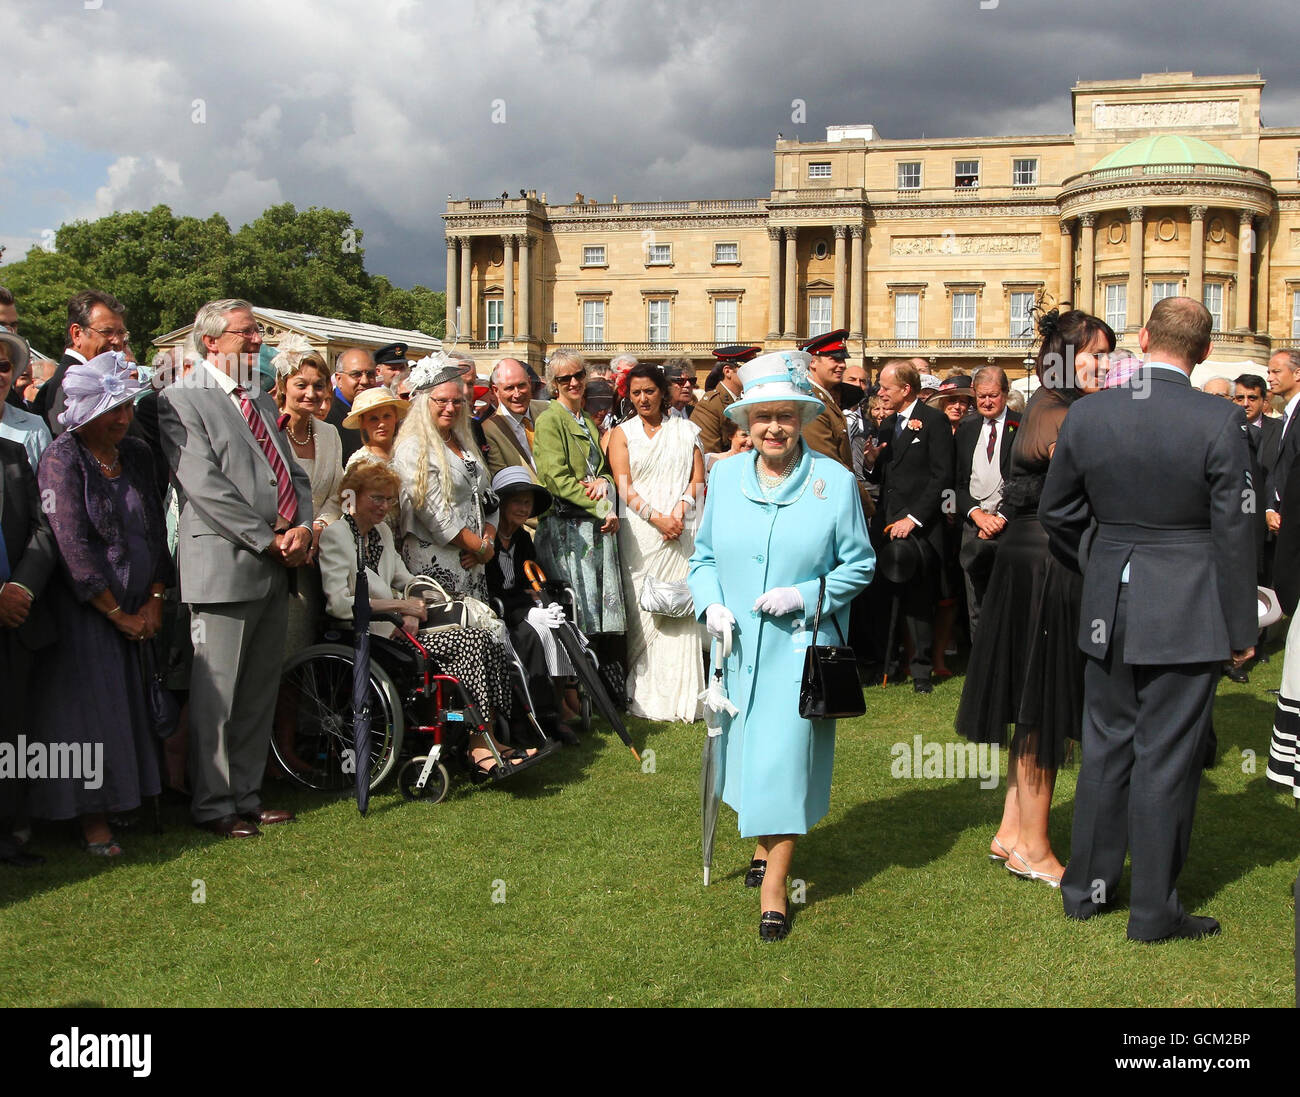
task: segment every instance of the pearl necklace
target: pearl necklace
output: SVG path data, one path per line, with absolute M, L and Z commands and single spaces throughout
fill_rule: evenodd
M 761 458 L 757 458 L 757 467 L 759 486 L 764 495 L 768 496 L 782 485 L 790 476 L 797 462 L 799 455 L 799 450 L 796 446 L 778 474 L 773 474 L 767 471 Z
M 286 424 L 286 430 L 292 442 L 297 445 L 304 447 L 311 443 L 313 437 L 314 427 L 314 415 L 307 418 L 307 437 L 301 440 L 294 435 L 290 424 Z

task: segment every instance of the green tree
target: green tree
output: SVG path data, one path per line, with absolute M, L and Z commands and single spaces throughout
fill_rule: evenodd
M 68 299 L 89 284 L 88 274 L 82 264 L 72 257 L 36 246 L 30 249 L 25 258 L 0 268 L 0 281 L 15 294 L 21 325 L 21 333 L 34 348 L 57 360 L 66 346 L 66 325 Z

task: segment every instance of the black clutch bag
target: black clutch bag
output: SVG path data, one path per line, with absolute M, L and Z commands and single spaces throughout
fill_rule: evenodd
M 138 650 L 143 680 L 148 721 L 150 729 L 158 740 L 169 739 L 179 729 L 180 705 L 173 692 L 166 687 L 161 661 L 153 639 L 142 642 Z
M 819 590 L 812 634 L 813 643 L 806 649 L 799 699 L 799 713 L 805 719 L 827 720 L 862 716 L 867 709 L 858 673 L 856 654 L 853 649 L 843 644 L 844 637 L 840 634 L 841 646 L 818 646 L 815 642 L 819 629 L 825 582 L 824 577 L 819 580 Z

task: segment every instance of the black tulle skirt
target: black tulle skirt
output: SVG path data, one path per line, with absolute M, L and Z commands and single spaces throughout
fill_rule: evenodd
M 1040 768 L 1055 770 L 1063 763 L 1068 739 L 1079 739 L 1081 733 L 1084 656 L 1077 644 L 1081 577 L 1051 557 L 1046 533 L 1034 515 L 1013 518 L 1003 535 L 983 603 L 956 720 L 956 732 L 972 742 L 1007 744 L 1009 731 L 1015 732 L 1011 742 L 1016 753 L 1033 753 Z

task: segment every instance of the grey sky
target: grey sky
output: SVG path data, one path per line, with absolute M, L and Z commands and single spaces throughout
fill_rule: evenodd
M 774 136 L 820 139 L 827 124 L 871 122 L 888 138 L 1069 132 L 1069 88 L 1076 79 L 1122 78 L 1169 69 L 1208 74 L 1259 72 L 1265 77 L 1264 123 L 1300 126 L 1300 81 L 1293 55 L 1300 17 L 1292 0 L 1201 7 L 1171 0 L 1075 5 L 1007 0 L 877 3 L 596 2 L 591 0 L 457 4 L 388 0 L 230 0 L 219 5 L 161 0 L 0 0 L 7 27 L 8 101 L 0 116 L 0 238 L 12 261 L 61 221 L 165 202 L 178 212 L 205 216 L 217 209 L 238 226 L 276 200 L 348 209 L 364 231 L 367 267 L 407 286 L 416 280 L 441 289 L 445 270 L 441 212 L 447 195 L 485 197 L 532 187 L 561 203 L 578 191 L 607 200 L 764 196 L 771 189 Z M 804 125 L 790 121 L 795 97 L 808 103 Z

